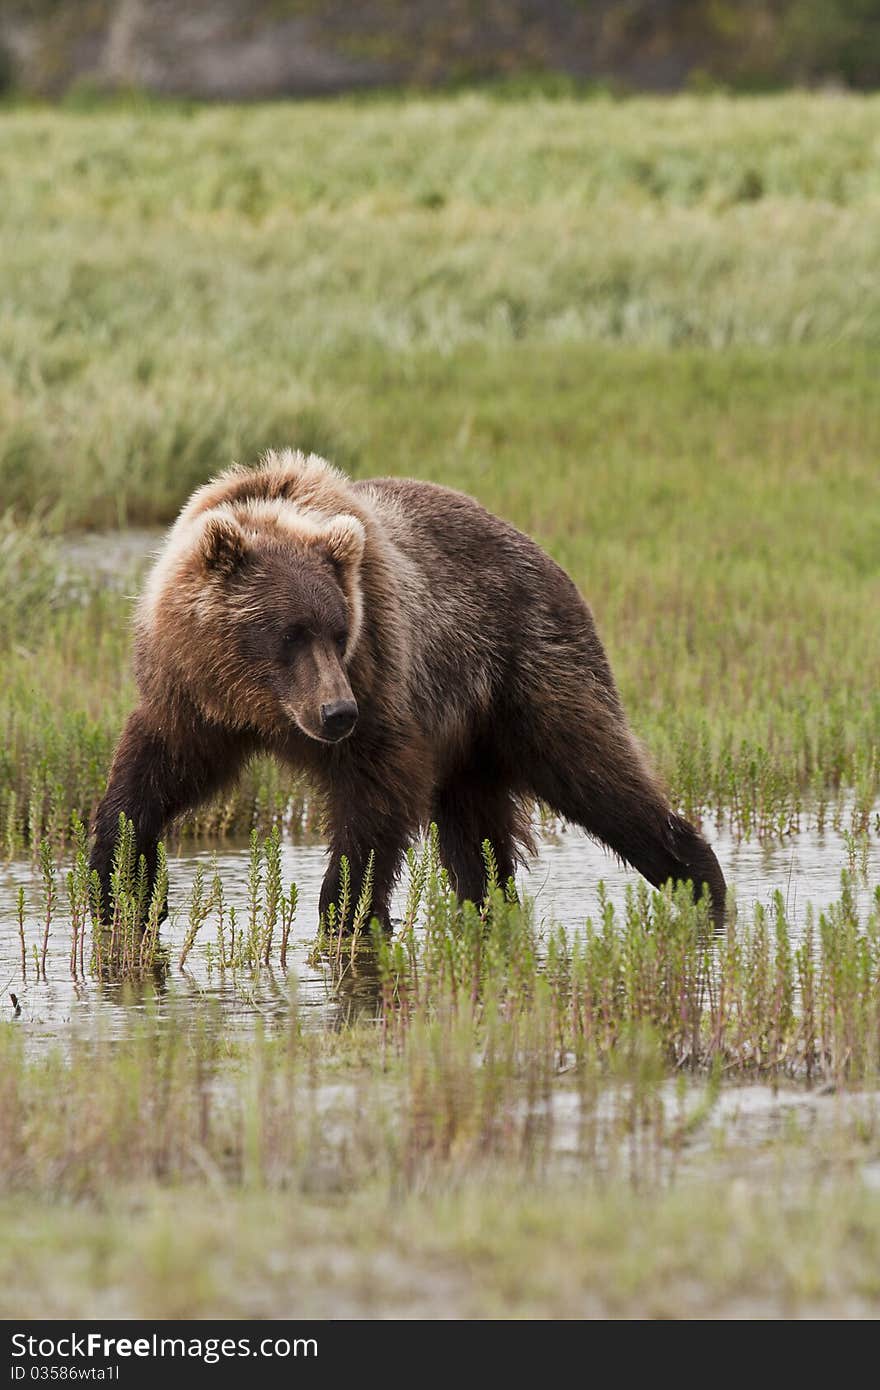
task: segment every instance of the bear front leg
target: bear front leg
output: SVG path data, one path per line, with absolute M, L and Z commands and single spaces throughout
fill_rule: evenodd
M 401 868 L 405 849 L 418 832 L 420 820 L 417 782 L 393 771 L 386 752 L 384 757 L 361 765 L 366 770 L 359 776 L 357 766 L 334 782 L 329 799 L 330 860 L 320 894 L 320 914 L 325 923 L 331 903 L 336 909 L 335 930 L 350 931 L 372 853 L 372 887 L 368 921 L 376 917 L 385 931 L 391 931 L 390 908 L 391 894 Z M 347 859 L 350 871 L 350 885 L 346 906 L 342 902 L 342 857 Z M 376 776 L 375 768 L 382 768 L 381 782 Z
M 430 806 L 431 782 L 430 753 L 416 728 L 402 725 L 392 734 L 383 729 L 358 729 L 350 742 L 338 750 L 324 774 L 324 790 L 328 823 L 330 860 L 320 894 L 320 914 L 325 923 L 331 903 L 336 906 L 336 930 L 350 931 L 372 852 L 372 887 L 369 919 L 377 918 L 386 932 L 391 930 L 390 899 L 407 847 L 416 836 Z M 351 867 L 348 905 L 341 923 L 339 917 L 342 888 L 341 863 L 344 856 Z
M 94 843 L 89 864 L 100 880 L 102 918 L 106 921 L 111 903 L 111 877 L 113 857 L 119 831 L 119 816 L 124 813 L 134 825 L 136 855 L 145 857 L 150 895 L 156 878 L 158 841 L 169 822 L 215 793 L 238 771 L 247 751 L 241 738 L 219 728 L 209 728 L 197 719 L 172 728 L 155 723 L 141 707 L 130 715 L 116 748 L 105 793 L 93 818 Z
M 480 905 L 487 892 L 487 872 L 483 852 L 483 842 L 489 840 L 495 856 L 499 884 L 504 890 L 515 873 L 517 845 L 529 846 L 531 840 L 526 812 L 512 797 L 500 772 L 490 774 L 466 767 L 435 793 L 432 816 L 438 827 L 440 860 L 449 873 L 453 889 L 460 901 L 469 900 Z
M 352 929 L 354 916 L 372 851 L 373 857 L 372 887 L 368 920 L 378 919 L 384 931 L 391 932 L 390 905 L 391 893 L 400 870 L 405 849 L 412 837 L 402 823 L 390 823 L 386 820 L 356 828 L 349 824 L 331 832 L 330 862 L 322 884 L 319 907 L 322 920 L 326 923 L 329 907 L 334 905 L 336 913 L 333 930 L 347 932 Z M 350 884 L 346 907 L 343 903 L 342 863 L 343 857 L 349 862 Z

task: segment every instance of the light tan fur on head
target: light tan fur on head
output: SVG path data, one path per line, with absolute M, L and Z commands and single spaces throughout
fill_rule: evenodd
M 203 561 L 207 569 L 213 572 L 232 573 L 246 553 L 248 544 L 246 536 L 234 514 L 221 507 L 209 513 L 201 533 L 200 543 Z
M 317 539 L 338 563 L 358 567 L 363 555 L 366 539 L 366 533 L 363 523 L 352 515 L 340 515 L 333 518 L 326 528 L 319 532 Z
M 221 534 L 231 538 L 237 526 L 244 545 L 271 530 L 284 533 L 303 544 L 322 543 L 335 560 L 358 569 L 366 541 L 364 521 L 349 511 L 348 481 L 339 470 L 317 456 L 286 449 L 280 453 L 269 451 L 254 470 L 235 465 L 197 490 L 187 502 L 172 527 L 146 583 L 139 607 L 139 624 L 149 628 L 164 590 L 179 577 L 181 562 L 191 557 L 197 544 L 204 544 L 206 560 L 213 552 L 213 541 Z
M 291 544 L 301 552 L 317 548 L 332 562 L 348 608 L 348 638 L 344 655 L 346 663 L 354 655 L 364 618 L 360 571 L 367 541 L 369 514 L 351 493 L 346 477 L 319 457 L 286 452 L 266 455 L 257 469 L 232 468 L 197 491 L 181 511 L 149 576 L 138 607 L 136 625 L 141 645 L 158 641 L 188 686 L 208 684 L 193 655 L 201 646 L 194 638 L 202 624 L 222 618 L 226 601 L 225 583 L 250 549 L 269 544 Z M 219 716 L 218 693 L 200 701 L 214 718 Z

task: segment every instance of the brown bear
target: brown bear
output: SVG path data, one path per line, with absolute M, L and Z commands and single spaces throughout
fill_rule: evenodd
M 268 454 L 257 469 L 233 468 L 195 492 L 177 519 L 145 587 L 136 616 L 135 668 L 141 699 L 122 733 L 96 819 L 92 861 L 107 904 L 112 856 L 121 811 L 130 817 L 152 880 L 158 841 L 168 822 L 218 792 L 256 751 L 268 752 L 310 777 L 325 800 L 330 844 L 320 910 L 339 899 L 341 859 L 348 856 L 354 900 L 371 851 L 375 852 L 372 911 L 388 928 L 390 896 L 406 847 L 431 820 L 438 825 L 440 854 L 459 897 L 480 900 L 486 888 L 482 841 L 491 841 L 503 882 L 530 843 L 530 808 L 536 798 L 581 827 L 659 886 L 669 879 L 691 881 L 697 896 L 707 884 L 715 923 L 723 921 L 726 883 L 713 852 L 691 824 L 673 812 L 628 724 L 592 616 L 571 580 L 533 541 L 462 493 L 406 478 L 353 482 L 322 459 L 289 452 Z

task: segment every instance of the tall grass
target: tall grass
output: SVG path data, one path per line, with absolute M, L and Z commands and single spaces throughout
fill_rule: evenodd
M 461 97 L 228 109 L 114 109 L 83 114 L 18 109 L 0 115 L 0 173 L 17 195 L 2 202 L 0 348 L 0 579 L 11 596 L 0 616 L 0 811 L 7 848 L 63 833 L 74 808 L 86 820 L 133 692 L 127 673 L 126 601 L 79 584 L 76 602 L 54 583 L 46 537 L 16 524 L 35 516 L 51 529 L 167 522 L 192 487 L 233 458 L 250 459 L 270 443 L 316 448 L 357 474 L 416 474 L 464 488 L 532 534 L 568 569 L 592 604 L 632 717 L 684 810 L 723 809 L 745 833 L 780 834 L 844 787 L 864 824 L 878 789 L 880 657 L 875 639 L 879 416 L 875 386 L 876 98 L 808 96 L 627 102 L 511 101 Z M 289 808 L 290 788 L 264 763 L 235 795 L 195 820 L 203 831 L 261 829 Z
M 0 173 L 15 194 L 0 211 L 4 247 L 0 287 L 7 310 L 0 326 L 0 477 L 5 505 L 84 525 L 165 519 L 216 464 L 291 438 L 369 470 L 444 467 L 459 453 L 455 477 L 483 476 L 481 414 L 509 441 L 526 429 L 572 473 L 613 455 L 635 467 L 656 451 L 676 459 L 696 405 L 693 463 L 721 455 L 738 492 L 750 445 L 823 456 L 877 435 L 870 358 L 880 324 L 870 287 L 877 241 L 876 99 L 793 96 L 771 100 L 679 99 L 618 104 L 531 100 L 499 105 L 486 97 L 181 111 L 5 112 L 0 121 Z M 436 438 L 422 370 L 443 376 L 445 366 L 457 383 L 453 422 Z M 490 411 L 498 376 L 536 371 L 536 395 L 506 392 L 503 410 Z M 389 384 L 420 410 L 385 409 L 379 386 Z M 682 376 L 667 355 L 689 350 Z M 591 380 L 611 348 L 614 370 Z M 721 349 L 736 352 L 729 368 L 714 361 Z

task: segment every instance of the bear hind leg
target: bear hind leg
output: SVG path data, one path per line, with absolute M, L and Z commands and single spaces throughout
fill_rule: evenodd
M 696 901 L 702 896 L 704 885 L 709 889 L 713 922 L 718 929 L 725 923 L 726 882 L 714 852 L 696 828 L 672 810 L 647 766 L 641 749 L 633 737 L 619 731 L 581 758 L 574 747 L 552 763 L 545 763 L 535 780 L 534 793 L 565 819 L 577 824 L 636 869 L 656 888 L 669 881 L 691 882 Z
M 527 812 L 510 794 L 503 782 L 464 772 L 435 792 L 432 816 L 437 825 L 441 864 L 448 870 L 452 886 L 459 899 L 481 903 L 487 891 L 487 876 L 482 844 L 488 839 L 496 859 L 499 885 L 505 886 L 514 875 L 517 861 L 523 849 L 533 849 Z

